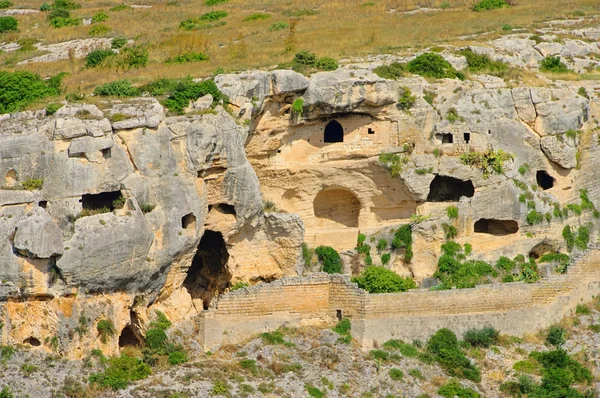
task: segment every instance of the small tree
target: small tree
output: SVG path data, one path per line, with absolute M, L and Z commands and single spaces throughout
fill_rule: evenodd
M 341 259 L 337 251 L 331 247 L 327 246 L 320 246 L 315 249 L 316 256 L 318 256 L 319 260 L 323 265 L 323 271 L 330 274 L 341 273 L 342 268 L 342 264 Z

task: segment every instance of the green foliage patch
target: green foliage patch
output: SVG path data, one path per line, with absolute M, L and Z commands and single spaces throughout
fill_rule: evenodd
M 175 63 L 179 64 L 197 62 L 205 61 L 209 60 L 209 56 L 202 52 L 190 52 L 188 53 L 181 54 L 171 58 L 169 58 L 164 62 L 169 63 Z
M 342 267 L 341 259 L 337 251 L 331 247 L 327 246 L 320 246 L 315 249 L 315 253 L 323 265 L 323 271 L 330 274 L 341 273 Z
M 556 56 L 548 56 L 539 62 L 540 71 L 544 72 L 555 73 L 565 73 L 569 72 L 568 66 L 561 61 L 560 57 Z
M 403 277 L 392 271 L 383 267 L 373 266 L 368 266 L 363 270 L 359 276 L 352 278 L 352 282 L 356 283 L 361 288 L 371 293 L 385 293 L 404 292 L 410 289 L 416 288 L 416 284 L 413 279 L 407 277 Z
M 0 90 L 0 114 L 19 111 L 36 101 L 52 96 L 60 95 L 61 91 L 61 81 L 65 74 L 57 75 L 47 80 L 42 79 L 40 75 L 24 71 L 7 72 L 9 71 L 0 71 L 0 86 L 3 90 Z
M 18 30 L 18 20 L 15 18 L 11 16 L 0 16 L 0 34 L 3 33 L 7 32 L 16 31 Z
M 459 72 L 447 61 L 440 55 L 432 52 L 420 55 L 413 60 L 407 63 L 407 68 L 409 72 L 423 76 L 441 79 L 442 78 L 450 78 L 452 79 L 457 78 L 462 80 L 466 77 L 460 72 Z
M 490 151 L 481 153 L 479 152 L 471 152 L 463 154 L 460 159 L 461 163 L 467 165 L 480 169 L 483 173 L 484 179 L 488 179 L 491 174 L 501 174 L 503 171 L 503 166 L 504 162 L 514 160 L 514 154 L 506 153 L 501 149 L 496 151 Z
M 509 7 L 509 3 L 505 0 L 482 0 L 472 8 L 475 11 L 483 11 L 487 10 L 498 9 L 506 7 Z
M 437 331 L 427 342 L 427 350 L 434 355 L 435 359 L 449 376 L 464 378 L 477 382 L 481 381 L 481 377 L 479 369 L 471 363 L 460 348 L 456 335 L 448 329 L 443 328 Z

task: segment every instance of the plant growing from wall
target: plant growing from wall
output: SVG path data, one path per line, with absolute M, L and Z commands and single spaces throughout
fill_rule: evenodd
M 352 278 L 352 282 L 356 283 L 361 288 L 371 293 L 386 293 L 403 292 L 417 287 L 413 279 L 407 277 L 403 277 L 394 272 L 383 267 L 373 266 L 367 266 L 359 276 Z
M 446 223 L 442 223 L 442 227 L 444 232 L 445 238 L 445 239 L 449 240 L 454 239 L 457 235 L 457 229 L 453 225 Z
M 106 344 L 108 340 L 108 338 L 113 336 L 115 333 L 115 329 L 113 324 L 111 320 L 102 319 L 104 320 L 100 320 L 97 324 L 97 331 L 102 343 Z
M 417 98 L 411 92 L 410 88 L 406 87 L 402 87 L 400 90 L 400 95 L 398 101 L 398 108 L 410 114 L 410 110 L 415 104 Z
M 292 116 L 298 116 L 302 115 L 303 111 L 304 101 L 302 97 L 295 99 L 291 107 L 291 112 Z
M 323 265 L 323 271 L 330 274 L 341 273 L 342 267 L 341 259 L 337 251 L 331 247 L 327 246 L 320 246 L 315 249 L 315 253 L 320 261 Z
M 514 154 L 506 153 L 501 149 L 496 151 L 490 151 L 482 153 L 476 152 L 471 152 L 463 154 L 460 159 L 461 163 L 473 167 L 480 169 L 483 173 L 484 180 L 493 174 L 502 174 L 504 162 L 514 160 Z
M 447 215 L 449 219 L 457 219 L 459 214 L 458 208 L 455 206 L 450 206 L 446 208 Z
M 404 257 L 404 262 L 410 262 L 413 256 L 412 243 L 413 243 L 412 236 L 412 228 L 410 224 L 406 224 L 398 228 L 394 234 L 391 245 L 393 249 L 398 250 L 403 249 L 405 250 Z
M 379 156 L 379 162 L 385 166 L 389 170 L 392 177 L 398 177 L 402 171 L 402 165 L 408 163 L 408 157 L 401 158 L 399 155 L 391 153 L 384 153 Z

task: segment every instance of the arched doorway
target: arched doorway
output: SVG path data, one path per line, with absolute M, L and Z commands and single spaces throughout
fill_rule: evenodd
M 341 124 L 337 120 L 332 120 L 326 125 L 324 133 L 324 143 L 330 143 L 343 142 L 344 134 L 344 130 Z
M 313 205 L 315 217 L 332 221 L 347 227 L 358 227 L 361 204 L 356 195 L 347 189 L 339 188 L 327 188 L 318 193 L 314 200 Z

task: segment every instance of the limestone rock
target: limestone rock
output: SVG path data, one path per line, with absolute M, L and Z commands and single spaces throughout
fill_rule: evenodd
M 14 242 L 15 249 L 24 255 L 33 258 L 47 258 L 63 254 L 63 249 L 62 232 L 43 209 L 36 207 L 29 216 L 24 218 L 17 224 Z
M 356 70 L 350 71 L 341 69 L 331 72 L 322 72 L 314 74 L 311 78 L 307 89 L 303 97 L 305 107 L 308 107 L 310 116 L 317 117 L 324 114 L 349 112 L 362 110 L 369 111 L 396 102 L 398 95 L 397 83 L 380 77 L 366 70 Z
M 238 74 L 225 74 L 216 76 L 214 80 L 218 88 L 229 97 L 231 102 L 237 106 L 241 106 L 246 102 L 251 102 L 254 98 L 259 105 L 267 96 L 271 95 L 271 73 L 262 71 L 252 71 Z
M 85 156 L 88 160 L 97 162 L 105 156 L 110 155 L 110 149 L 115 144 L 111 138 L 96 138 L 87 136 L 73 139 L 70 144 L 68 150 L 69 157 L 78 157 Z
M 122 103 L 118 103 L 113 105 L 108 112 L 113 119 L 112 128 L 116 130 L 130 129 L 144 127 L 155 129 L 165 119 L 164 109 L 155 98 L 134 98 Z
M 94 120 L 89 120 L 73 118 L 58 118 L 55 123 L 54 138 L 60 140 L 65 139 L 69 139 L 86 136 L 101 137 L 112 130 L 110 123 L 108 119 Z
M 286 93 L 299 92 L 306 90 L 308 88 L 309 80 L 303 75 L 291 70 L 276 70 L 271 72 L 273 94 L 277 95 Z
M 577 146 L 575 140 L 562 136 L 554 135 L 552 136 L 548 136 L 542 137 L 541 141 L 540 141 L 542 149 L 549 159 L 558 164 L 562 167 L 568 169 L 574 168 L 577 164 L 576 154 L 577 156 Z

